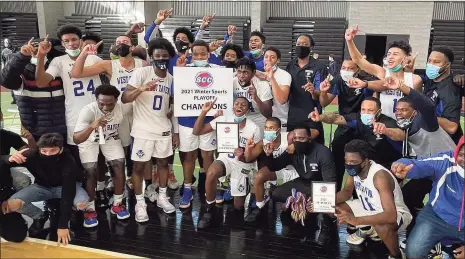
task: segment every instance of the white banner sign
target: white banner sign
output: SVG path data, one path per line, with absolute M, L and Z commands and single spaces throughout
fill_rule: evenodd
M 233 68 L 213 68 L 191 67 L 174 67 L 174 116 L 177 117 L 198 116 L 201 112 L 203 104 L 216 98 L 218 98 L 212 110 L 206 115 L 214 116 L 217 110 L 224 110 L 225 112 L 231 110 L 233 106 Z

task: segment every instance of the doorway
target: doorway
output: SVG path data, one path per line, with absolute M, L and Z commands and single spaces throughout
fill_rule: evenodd
M 387 36 L 377 35 L 366 35 L 366 38 L 365 53 L 369 62 L 382 66 L 383 66 L 383 58 L 386 52 L 386 50 Z

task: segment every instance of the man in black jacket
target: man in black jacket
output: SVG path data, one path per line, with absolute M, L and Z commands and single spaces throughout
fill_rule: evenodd
M 22 214 L 26 214 L 33 206 L 32 202 L 47 200 L 55 198 L 61 199 L 60 204 L 60 214 L 57 233 L 59 243 L 68 244 L 70 239 L 69 226 L 69 220 L 73 205 L 79 210 L 84 210 L 87 205 L 89 197 L 81 185 L 83 175 L 69 151 L 63 147 L 63 138 L 60 134 L 54 133 L 48 133 L 41 136 L 37 144 L 39 151 L 22 150 L 10 156 L 6 162 L 12 165 L 24 164 L 35 178 L 35 183 L 27 187 L 12 195 L 7 201 L 2 203 L 2 210 L 4 214 L 16 211 Z M 40 219 L 43 215 L 43 211 L 32 216 L 33 219 Z
M 38 88 L 35 79 L 35 73 L 37 60 L 36 56 L 38 43 L 41 41 L 32 39 L 22 47 L 20 52 L 16 53 L 10 55 L 8 63 L 4 66 L 0 74 L 0 84 L 9 89 L 14 90 L 22 124 L 33 136 L 37 140 L 42 134 L 46 133 L 55 132 L 60 133 L 64 138 L 66 135 L 65 112 L 65 100 L 62 81 L 58 78 L 50 82 L 50 87 L 44 88 Z M 53 47 L 47 56 L 46 68 L 53 58 L 60 56 L 64 53 L 55 48 L 61 44 L 59 40 L 51 40 Z
M 294 129 L 293 140 L 293 144 L 289 147 L 288 151 L 284 152 L 281 156 L 274 158 L 268 163 L 271 171 L 277 171 L 282 169 L 289 165 L 293 166 L 299 175 L 299 177 L 291 181 L 285 183 L 277 187 L 273 192 L 271 197 L 274 201 L 285 202 L 292 193 L 291 189 L 295 188 L 297 192 L 301 192 L 307 197 L 311 197 L 311 185 L 313 181 L 337 182 L 336 170 L 331 151 L 325 146 L 314 141 L 311 141 L 311 132 L 309 128 L 305 126 L 298 126 Z M 330 238 L 330 234 L 336 229 L 332 219 L 326 214 L 321 214 L 317 217 L 320 223 L 321 229 L 317 242 L 322 245 L 327 243 Z

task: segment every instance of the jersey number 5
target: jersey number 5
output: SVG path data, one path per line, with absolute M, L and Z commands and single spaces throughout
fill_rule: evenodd
M 74 91 L 75 96 L 84 96 L 85 94 L 83 90 L 84 88 L 83 82 L 81 81 L 73 81 Z M 87 91 L 90 91 L 93 95 L 95 91 L 94 84 L 93 80 L 91 79 L 87 87 Z
M 153 106 L 153 110 L 161 110 L 163 98 L 161 95 L 155 95 L 154 98 Z

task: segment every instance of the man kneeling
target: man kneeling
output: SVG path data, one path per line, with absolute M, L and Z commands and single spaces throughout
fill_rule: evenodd
M 234 208 L 240 210 L 243 208 L 248 187 L 247 179 L 251 171 L 256 168 L 256 163 L 245 163 L 244 156 L 244 149 L 247 141 L 258 143 L 261 139 L 261 135 L 259 127 L 252 121 L 246 118 L 250 105 L 249 101 L 243 97 L 237 97 L 234 103 L 233 112 L 234 119 L 230 119 L 223 116 L 219 116 L 208 124 L 204 124 L 205 117 L 214 105 L 215 101 L 204 104 L 200 115 L 197 119 L 193 131 L 193 135 L 201 135 L 209 133 L 216 129 L 216 122 L 235 122 L 239 124 L 239 134 L 240 140 L 239 147 L 235 150 L 234 154 L 220 154 L 217 160 L 208 168 L 206 180 L 206 197 L 207 207 L 205 213 L 199 219 L 198 228 L 208 228 L 211 222 L 213 206 L 215 202 L 216 189 L 218 178 L 225 175 L 231 175 L 231 194 L 234 198 Z
M 61 242 L 66 245 L 70 241 L 69 222 L 72 206 L 76 206 L 78 210 L 83 210 L 87 205 L 89 197 L 81 185 L 83 175 L 71 154 L 68 150 L 63 148 L 63 139 L 61 135 L 57 133 L 48 133 L 41 136 L 37 144 L 39 151 L 34 152 L 26 149 L 14 153 L 8 160 L 11 165 L 23 164 L 35 178 L 35 183 L 25 188 L 14 194 L 6 201 L 2 205 L 2 209 L 4 213 L 15 212 L 30 215 L 29 210 L 34 210 L 34 206 L 31 202 L 44 201 L 56 198 L 61 199 L 60 204 L 60 214 L 57 233 L 59 243 Z M 31 216 L 34 220 L 42 217 L 43 212 L 41 211 Z
M 339 223 L 345 223 L 360 227 L 357 232 L 347 237 L 347 242 L 354 245 L 360 245 L 369 236 L 379 236 L 389 250 L 390 258 L 404 258 L 399 248 L 398 236 L 398 232 L 404 229 L 410 224 L 412 217 L 406 205 L 404 204 L 402 192 L 395 178 L 389 170 L 369 159 L 371 149 L 367 142 L 355 139 L 345 145 L 345 165 L 348 176 L 345 184 L 342 190 L 336 194 L 336 210 Z M 352 196 L 354 187 L 357 193 L 358 199 L 349 200 Z

